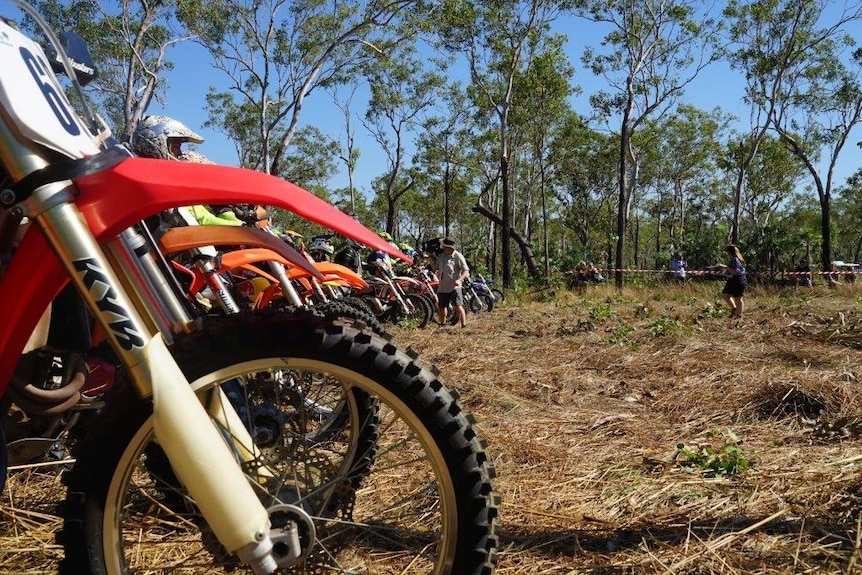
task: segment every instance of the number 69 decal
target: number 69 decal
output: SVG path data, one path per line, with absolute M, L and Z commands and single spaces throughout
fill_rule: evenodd
M 25 63 L 33 78 L 61 126 L 72 136 L 80 135 L 81 131 L 79 124 L 75 121 L 75 116 L 67 106 L 63 97 L 57 90 L 57 86 L 54 81 L 53 73 L 43 60 L 38 58 L 23 45 L 19 50 Z

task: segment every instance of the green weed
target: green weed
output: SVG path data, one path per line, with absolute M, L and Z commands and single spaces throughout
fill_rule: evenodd
M 653 321 L 650 325 L 649 328 L 652 334 L 657 337 L 672 337 L 682 335 L 686 333 L 686 327 L 684 323 L 678 320 L 665 316 L 660 316 Z
M 598 304 L 591 309 L 589 313 L 589 319 L 595 323 L 602 322 L 613 314 L 613 309 L 610 303 L 605 303 L 601 304 Z
M 635 331 L 635 327 L 627 323 L 623 323 L 613 328 L 610 340 L 612 343 L 619 344 L 623 344 L 627 343 L 631 344 L 630 337 Z
M 699 472 L 708 477 L 725 476 L 738 476 L 749 470 L 754 464 L 752 460 L 746 456 L 739 446 L 740 441 L 738 436 L 731 431 L 727 432 L 728 441 L 720 449 L 712 446 L 687 446 L 681 443 L 677 445 L 677 458 L 681 458 L 682 468 L 692 473 Z

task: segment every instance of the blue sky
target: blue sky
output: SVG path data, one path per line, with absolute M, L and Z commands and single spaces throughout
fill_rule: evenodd
M 206 120 L 205 97 L 209 86 L 225 87 L 224 80 L 209 62 L 208 54 L 201 47 L 188 42 L 171 50 L 170 57 L 175 62 L 175 69 L 166 75 L 171 85 L 164 107 L 154 102 L 149 113 L 162 113 L 180 120 L 205 137 L 206 142 L 198 149 L 217 163 L 232 164 L 236 162 L 235 150 L 218 132 L 202 128 Z M 686 99 L 707 111 L 720 105 L 728 113 L 740 106 L 743 86 L 737 82 L 726 66 L 713 66 L 692 87 Z M 577 69 L 572 81 L 581 87 L 582 93 L 572 98 L 573 105 L 579 113 L 588 114 L 590 109 L 588 99 L 591 94 L 604 87 L 604 80 L 595 77 L 581 67 L 580 57 L 587 42 L 598 45 L 603 34 L 594 26 L 579 21 L 578 26 L 561 25 L 560 30 L 570 38 L 567 50 L 571 62 Z M 314 92 L 303 105 L 301 124 L 315 126 L 341 143 L 344 139 L 344 122 L 342 112 L 333 103 L 330 95 L 325 92 Z M 377 144 L 364 131 L 358 120 L 353 120 L 353 128 L 356 132 L 361 154 L 355 179 L 360 190 L 368 192 L 372 179 L 380 175 L 385 168 L 382 159 L 376 162 L 374 158 L 382 155 Z M 361 89 L 353 100 L 354 114 L 364 114 Z M 346 174 L 340 174 L 331 181 L 332 188 L 347 186 Z M 715 90 L 715 84 L 722 85 L 722 90 Z
M 205 97 L 208 87 L 223 82 L 218 72 L 210 66 L 207 53 L 199 46 L 189 43 L 178 47 L 169 54 L 177 67 L 169 76 L 170 88 L 165 108 L 155 104 L 151 108 L 151 113 L 165 113 L 179 119 L 206 138 L 205 142 L 199 150 L 218 163 L 234 164 L 237 157 L 232 145 L 216 132 L 203 129 L 206 120 Z M 738 75 L 724 63 L 717 63 L 703 71 L 686 92 L 685 100 L 705 110 L 721 107 L 724 112 L 747 118 L 749 110 L 742 102 L 743 86 Z M 594 77 L 580 66 L 580 57 L 587 42 L 597 47 L 603 35 L 601 30 L 583 21 L 573 22 L 569 20 L 559 28 L 570 37 L 567 51 L 576 71 L 573 81 L 581 86 L 582 94 L 572 99 L 575 110 L 585 114 L 589 113 L 588 96 L 603 87 L 604 81 Z M 343 142 L 344 132 L 342 112 L 332 103 L 330 94 L 320 92 L 312 94 L 304 105 L 301 123 L 314 125 L 339 142 Z M 366 135 L 358 121 L 354 122 L 361 154 L 356 174 L 357 187 L 367 194 L 372 179 L 380 175 L 385 166 L 377 144 Z M 862 139 L 862 128 L 857 127 L 841 154 L 836 172 L 836 185 L 842 184 L 845 178 L 858 169 L 862 156 L 856 142 Z M 347 183 L 346 173 L 332 178 L 330 184 L 332 188 L 345 187 Z M 357 94 L 353 106 L 359 114 L 363 107 Z M 821 177 L 825 177 L 825 169 L 821 169 Z
M 204 49 L 190 42 L 175 46 L 168 55 L 175 65 L 175 69 L 167 75 L 170 86 L 164 106 L 154 102 L 148 113 L 163 113 L 178 119 L 203 136 L 207 141 L 198 149 L 217 163 L 235 164 L 237 160 L 233 145 L 217 132 L 202 128 L 206 120 L 205 97 L 210 86 L 224 87 L 224 77 L 210 65 L 209 56 Z M 684 100 L 705 110 L 721 107 L 723 111 L 746 118 L 749 110 L 742 104 L 743 86 L 740 78 L 722 62 L 705 69 L 688 89 Z M 585 46 L 589 44 L 601 50 L 599 45 L 604 34 L 603 30 L 582 20 L 566 19 L 558 22 L 557 29 L 569 37 L 567 52 L 576 72 L 572 81 L 581 87 L 582 93 L 573 98 L 573 107 L 582 114 L 589 114 L 588 96 L 604 87 L 604 80 L 594 77 L 580 66 L 580 58 Z M 328 93 L 320 91 L 311 95 L 304 104 L 301 123 L 315 126 L 332 138 L 343 143 L 344 133 L 342 112 L 334 105 Z M 380 175 L 385 168 L 383 156 L 375 142 L 365 134 L 357 119 L 353 124 L 361 153 L 356 173 L 356 182 L 360 191 L 368 193 L 372 179 Z M 862 139 L 862 129 L 857 126 L 841 154 L 836 171 L 836 186 L 862 165 L 862 153 L 855 143 Z M 333 189 L 347 186 L 346 174 L 342 173 L 332 179 L 330 185 Z M 359 92 L 352 103 L 356 113 L 362 113 L 361 96 Z M 852 31 L 855 38 L 862 38 L 862 24 L 857 24 Z M 16 12 L 4 1 L 0 13 L 7 14 Z M 825 169 L 821 169 L 821 176 L 825 177 Z

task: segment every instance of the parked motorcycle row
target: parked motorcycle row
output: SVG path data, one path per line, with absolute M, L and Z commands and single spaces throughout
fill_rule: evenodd
M 404 246 L 405 251 L 410 251 L 414 260 L 411 265 L 397 264 L 393 266 L 383 265 L 363 264 L 362 268 L 365 285 L 344 285 L 329 295 L 337 299 L 346 295 L 348 301 L 371 313 L 380 324 L 398 324 L 410 327 L 423 328 L 436 321 L 438 306 L 437 289 L 439 279 L 429 262 L 434 256 L 426 252 L 416 253 Z M 465 308 L 469 313 L 480 314 L 490 312 L 504 300 L 504 292 L 478 274 L 474 274 L 476 279 L 469 279 L 462 287 Z M 458 318 L 451 306 L 446 315 L 446 322 L 451 325 L 457 324 Z M 318 253 L 332 253 L 334 248 L 325 249 L 331 236 L 323 236 L 326 242 Z M 320 247 L 320 237 L 314 237 L 311 242 Z
M 199 205 L 274 206 L 321 225 L 350 240 L 411 264 L 411 259 L 370 230 L 315 196 L 281 179 L 239 168 L 139 157 L 117 143 L 87 101 L 82 87 L 94 79 L 96 68 L 78 35 L 55 34 L 26 1 L 11 0 L 37 24 L 49 41 L 46 50 L 8 22 L 0 19 L 0 347 L 3 449 L 0 454 L 4 480 L 8 464 L 55 457 L 64 462 L 66 497 L 57 510 L 64 523 L 56 541 L 65 548 L 60 573 L 196 572 L 435 573 L 492 573 L 495 560 L 497 500 L 492 483 L 494 474 L 471 418 L 434 369 L 384 334 L 381 320 L 424 325 L 433 279 L 390 277 L 368 280 L 341 265 L 313 261 L 293 243 L 257 226 L 176 225 L 176 210 Z M 475 306 L 491 308 L 491 299 L 474 287 Z

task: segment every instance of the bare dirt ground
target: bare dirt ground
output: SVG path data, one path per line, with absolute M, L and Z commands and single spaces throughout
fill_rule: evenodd
M 425 362 L 436 365 L 476 418 L 497 470 L 496 490 L 501 494 L 498 574 L 621 574 L 628 573 L 721 574 L 862 573 L 862 399 L 859 392 L 862 373 L 862 286 L 775 291 L 753 288 L 747 294 L 748 309 L 743 320 L 731 320 L 719 297 L 721 282 L 617 289 L 595 285 L 582 293 L 550 289 L 508 300 L 493 313 L 470 317 L 469 327 L 393 328 L 396 343 L 417 349 Z M 0 573 L 51 573 L 61 552 L 52 542 L 59 525 L 55 505 L 63 490 L 54 475 L 32 470 L 13 474 L 0 505 Z

